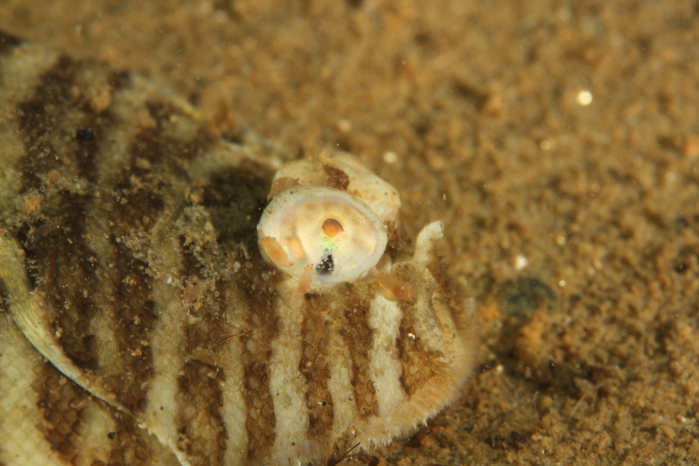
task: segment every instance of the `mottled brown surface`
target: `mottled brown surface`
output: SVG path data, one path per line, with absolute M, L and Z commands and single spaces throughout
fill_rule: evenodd
M 268 455 L 274 443 L 276 420 L 272 395 L 269 384 L 271 376 L 269 362 L 272 351 L 271 342 L 279 331 L 279 317 L 274 307 L 270 305 L 276 298 L 276 293 L 270 291 L 257 274 L 250 273 L 247 280 L 239 282 L 238 294 L 243 300 L 245 308 L 240 310 L 247 325 L 245 332 L 240 338 L 244 348 L 242 356 L 244 379 L 243 395 L 247 409 L 246 428 L 249 439 L 247 456 L 249 461 L 253 462 Z M 257 263 L 262 264 L 258 252 L 254 251 L 258 259 Z
M 326 182 L 328 186 L 334 188 L 342 190 L 346 190 L 349 185 L 350 180 L 348 175 L 340 169 L 333 167 L 329 165 L 324 165 L 323 169 L 327 177 Z
M 398 356 L 402 369 L 400 380 L 402 388 L 409 397 L 423 387 L 431 378 L 444 369 L 440 361 L 444 356 L 441 352 L 428 350 L 415 328 L 414 317 L 410 312 L 409 306 L 400 306 L 405 314 L 400 323 L 398 343 Z
M 206 355 L 208 350 L 217 342 L 224 342 L 233 329 L 222 318 L 226 309 L 225 288 L 221 282 L 214 284 L 203 279 L 199 264 L 191 252 L 187 250 L 183 255 L 182 275 L 186 281 L 183 300 L 186 304 L 186 312 L 194 319 L 184 327 L 185 339 L 183 350 L 186 360 L 178 378 L 178 392 L 177 399 L 179 410 L 177 418 L 178 448 L 193 459 L 194 464 L 205 465 L 215 465 L 222 464 L 226 450 L 226 440 L 228 436 L 222 413 L 224 401 L 221 386 L 226 383 L 226 374 L 223 367 L 197 360 L 202 355 Z M 195 406 L 204 409 L 191 409 Z M 186 244 L 184 237 L 181 244 Z M 219 312 L 213 312 L 217 307 Z
M 138 466 L 150 464 L 150 460 L 155 460 L 162 451 L 158 449 L 154 449 L 148 444 L 135 420 L 130 416 L 119 413 L 115 415 L 115 430 L 107 435 L 113 442 L 113 447 L 110 452 L 108 466 Z M 98 466 L 100 462 L 98 461 L 92 466 Z
M 58 451 L 66 460 L 71 461 L 75 458 L 81 445 L 81 435 L 84 428 L 83 423 L 83 409 L 90 395 L 59 372 L 54 366 L 47 362 L 40 368 L 41 376 L 40 381 L 33 387 L 37 393 L 37 406 L 41 411 L 45 420 L 46 438 L 50 443 L 52 450 Z
M 331 374 L 331 370 L 328 359 L 329 347 L 328 337 L 331 333 L 328 328 L 330 324 L 328 315 L 331 304 L 327 298 L 308 294 L 306 298 L 306 310 L 301 329 L 302 340 L 301 349 L 301 359 L 299 365 L 299 370 L 304 377 L 308 386 L 306 397 L 307 404 L 309 411 L 309 437 L 318 440 L 328 442 L 328 437 L 333 425 L 334 409 L 332 396 L 328 387 Z
M 178 450 L 185 452 L 193 459 L 193 464 L 204 466 L 223 464 L 226 447 L 226 441 L 227 435 L 221 412 L 224 404 L 221 383 L 225 383 L 225 375 L 220 368 L 195 360 L 186 362 L 178 379 L 178 401 L 183 402 L 182 406 L 196 406 L 205 408 L 192 410 L 183 409 L 178 420 L 180 425 L 177 430 L 179 435 Z
M 445 220 L 449 271 L 477 301 L 481 362 L 496 360 L 473 378 L 457 403 L 411 439 L 350 461 L 372 465 L 481 464 L 694 464 L 699 458 L 697 418 L 699 385 L 697 303 L 699 295 L 699 151 L 696 142 L 699 131 L 699 19 L 695 2 L 622 0 L 617 2 L 493 1 L 271 1 L 91 2 L 22 0 L 0 3 L 0 28 L 81 57 L 94 57 L 147 75 L 198 103 L 220 134 L 234 134 L 236 122 L 287 146 L 291 155 L 314 154 L 326 147 L 340 147 L 358 155 L 401 191 L 406 228 L 412 235 L 429 220 Z M 522 291 L 514 300 L 510 283 L 529 277 L 554 292 Z M 595 97 L 589 106 L 577 104 L 576 95 L 586 89 Z M 519 254 L 529 261 L 522 271 L 514 266 Z M 395 163 L 383 162 L 388 151 L 397 155 Z
M 356 404 L 359 415 L 365 419 L 369 417 L 378 415 L 378 401 L 376 395 L 376 390 L 370 374 L 370 352 L 373 335 L 373 331 L 369 325 L 370 302 L 354 298 L 347 301 L 344 312 L 346 326 L 339 331 L 347 345 L 352 363 L 351 374 L 351 383 L 353 391 L 353 399 Z

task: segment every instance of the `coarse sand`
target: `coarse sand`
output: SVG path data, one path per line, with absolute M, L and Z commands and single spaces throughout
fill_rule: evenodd
M 149 1 L 117 0 L 0 0 L 0 28 L 78 57 L 92 57 L 117 68 L 137 71 L 200 106 L 213 131 L 230 138 L 242 126 L 284 146 L 292 157 L 308 156 L 335 146 L 358 155 L 402 193 L 404 225 L 412 236 L 428 221 L 444 220 L 447 239 L 441 252 L 465 299 L 475 298 L 479 366 L 460 399 L 412 437 L 347 459 L 342 464 L 387 465 L 687 465 L 699 463 L 699 363 L 699 5 L 689 0 L 550 1 L 380 0 L 211 0 Z

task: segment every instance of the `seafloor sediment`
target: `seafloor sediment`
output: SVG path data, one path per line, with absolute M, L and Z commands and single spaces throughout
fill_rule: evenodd
M 233 139 L 241 125 L 283 145 L 291 156 L 311 155 L 332 146 L 357 154 L 401 192 L 406 229 L 413 235 L 428 221 L 443 219 L 448 240 L 442 251 L 451 273 L 476 301 L 480 366 L 458 402 L 409 439 L 346 461 L 368 465 L 547 464 L 692 464 L 698 461 L 699 321 L 696 307 L 699 296 L 699 86 L 699 14 L 693 1 L 548 2 L 376 1 L 271 1 L 91 2 L 22 0 L 0 3 L 0 28 L 79 57 L 94 57 L 120 69 L 137 71 L 189 98 L 208 118 L 213 131 Z

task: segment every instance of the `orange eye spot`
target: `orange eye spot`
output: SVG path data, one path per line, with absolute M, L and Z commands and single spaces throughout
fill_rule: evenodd
M 322 229 L 325 234 L 330 237 L 334 237 L 340 233 L 344 231 L 342 226 L 339 221 L 334 219 L 330 218 L 326 219 L 322 225 Z

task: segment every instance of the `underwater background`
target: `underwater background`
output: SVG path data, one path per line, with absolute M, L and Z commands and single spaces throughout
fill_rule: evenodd
M 153 1 L 0 0 L 0 29 L 80 58 L 94 58 L 115 68 L 137 72 L 185 97 L 202 111 L 214 133 L 235 141 L 242 127 L 280 145 L 289 158 L 315 155 L 327 147 L 354 153 L 401 192 L 403 223 L 412 237 L 428 221 L 444 220 L 446 241 L 440 252 L 465 298 L 475 298 L 478 367 L 460 399 L 412 437 L 346 460 L 347 464 L 387 465 L 530 464 L 693 464 L 699 461 L 698 425 L 699 346 L 699 6 L 694 1 L 410 1 L 263 1 L 259 0 Z

